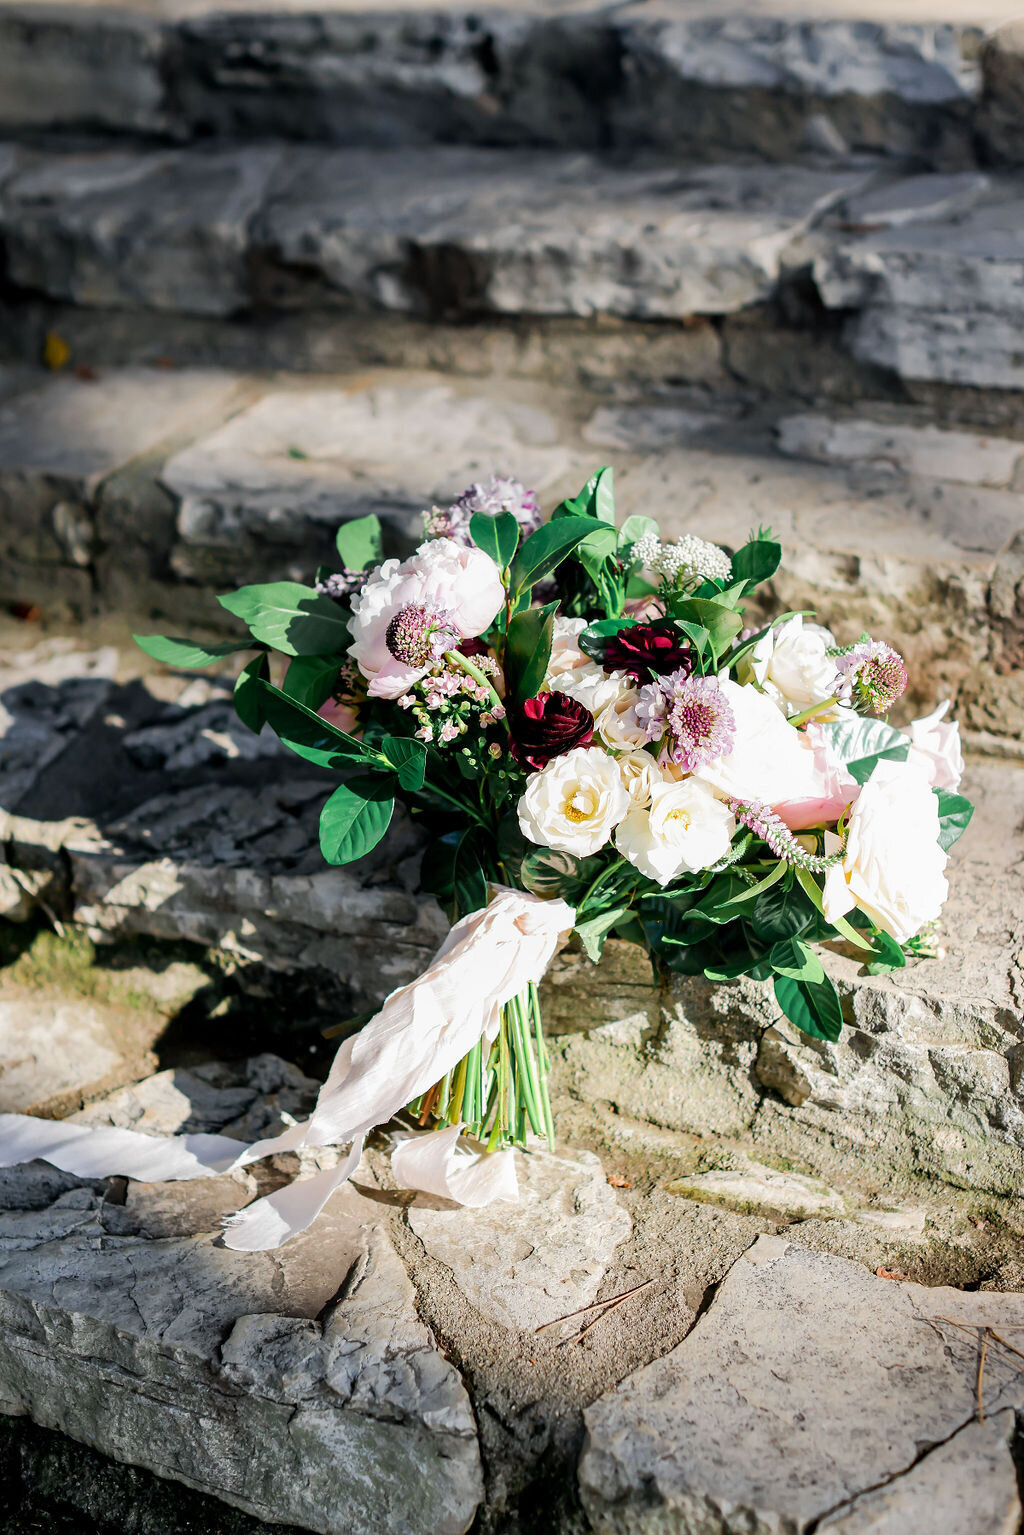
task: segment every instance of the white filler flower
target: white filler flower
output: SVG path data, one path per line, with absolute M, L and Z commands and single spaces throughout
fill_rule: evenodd
M 597 747 L 580 747 L 553 759 L 541 770 L 530 778 L 518 808 L 519 825 L 525 837 L 538 845 L 583 856 L 595 853 L 608 842 L 615 827 L 627 813 L 631 802 L 615 760 Z
M 736 823 L 728 807 L 718 800 L 706 785 L 692 777 L 678 782 L 664 782 L 653 785 L 650 807 L 634 807 L 619 826 L 615 839 L 617 849 L 645 876 L 665 887 L 682 872 L 696 872 L 716 862 L 728 852 Z
M 944 872 L 948 854 L 939 846 L 939 805 L 923 767 L 912 759 L 905 762 L 880 761 L 855 803 L 850 816 L 848 846 L 842 863 L 830 870 L 824 886 L 823 909 L 829 922 L 858 907 L 899 943 L 905 942 L 938 917 L 949 890 Z

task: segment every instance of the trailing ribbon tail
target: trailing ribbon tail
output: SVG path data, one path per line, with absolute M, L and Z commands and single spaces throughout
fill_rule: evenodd
M 351 1151 L 338 1167 L 301 1179 L 244 1209 L 226 1222 L 225 1245 L 244 1251 L 277 1247 L 313 1222 L 329 1196 L 357 1166 L 364 1138 L 455 1067 L 479 1040 L 495 1038 L 503 1005 L 541 979 L 558 946 L 574 925 L 575 911 L 562 900 L 545 901 L 516 890 L 497 888 L 488 906 L 457 921 L 427 970 L 415 981 L 394 991 L 361 1031 L 341 1045 L 310 1119 L 240 1150 L 238 1142 L 222 1136 L 155 1137 L 109 1127 L 90 1127 L 13 1115 L 0 1116 L 0 1167 L 39 1157 L 82 1177 L 121 1175 L 148 1182 L 215 1176 L 280 1152 L 351 1143 Z M 486 1158 L 457 1148 L 457 1129 L 417 1138 L 418 1152 L 406 1141 L 395 1153 L 406 1187 L 424 1187 L 471 1205 L 516 1196 L 513 1158 L 500 1152 Z

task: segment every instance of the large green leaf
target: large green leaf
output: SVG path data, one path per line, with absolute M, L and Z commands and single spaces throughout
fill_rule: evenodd
M 261 585 L 248 586 L 217 599 L 224 608 L 247 623 L 254 637 L 290 656 L 340 654 L 347 648 L 349 637 L 345 614 L 334 600 L 298 583 L 284 581 Z
M 824 917 L 823 892 L 811 872 L 798 866 L 794 869 L 796 877 L 802 889 L 817 911 L 832 929 L 853 945 L 862 949 L 870 949 L 870 943 L 845 917 L 835 917 L 828 919 Z
M 413 793 L 423 787 L 426 769 L 427 748 L 423 741 L 413 737 L 397 737 L 385 734 L 380 744 L 382 752 L 396 772 L 401 787 L 408 792 Z
M 872 957 L 866 963 L 866 972 L 873 975 L 890 973 L 894 970 L 905 967 L 907 962 L 906 955 L 898 942 L 889 933 L 877 929 L 873 935 Z
M 504 652 L 504 671 L 508 697 L 513 705 L 520 705 L 538 694 L 544 682 L 550 660 L 554 615 L 557 610 L 557 603 L 552 603 L 540 609 L 528 608 L 516 614 L 509 623 Z
M 462 831 L 454 831 L 443 836 L 429 848 L 423 860 L 421 879 L 424 889 L 438 897 L 446 906 L 451 908 L 455 919 L 482 908 L 487 902 L 488 876 L 480 853 L 478 828 L 472 827 Z
M 574 930 L 579 937 L 589 959 L 595 963 L 600 961 L 605 943 L 613 928 L 626 917 L 629 910 L 628 906 L 618 906 L 578 923 Z
M 712 599 L 700 598 L 676 598 L 671 604 L 672 616 L 681 621 L 681 625 L 693 638 L 689 625 L 705 630 L 716 662 L 728 649 L 736 635 L 740 634 L 743 624 L 742 615 L 732 607 Z
M 511 563 L 518 545 L 520 533 L 519 523 L 512 513 L 504 512 L 493 515 L 478 512 L 471 517 L 470 532 L 474 544 L 493 559 L 502 571 Z
M 781 563 L 782 551 L 781 545 L 771 539 L 757 538 L 749 541 L 732 556 L 732 577 L 743 582 L 744 594 L 753 591 L 757 586 L 770 579 Z
M 395 802 L 383 780 L 375 775 L 364 775 L 352 779 L 338 787 L 326 802 L 321 813 L 319 831 L 321 851 L 326 861 L 333 865 L 343 865 L 360 859 L 380 842 L 388 828 L 394 809 Z
M 251 641 L 227 642 L 204 646 L 183 638 L 175 638 L 159 635 L 143 635 L 135 634 L 132 639 L 147 655 L 164 664 L 190 669 L 211 665 L 231 654 L 252 648 Z
M 523 593 L 550 575 L 567 555 L 594 532 L 594 520 L 588 517 L 565 517 L 545 524 L 535 532 L 520 546 L 512 565 L 510 578 L 512 590 L 516 593 Z
M 254 733 L 259 734 L 266 722 L 263 694 L 258 684 L 269 682 L 269 661 L 266 652 L 262 652 L 251 660 L 242 670 L 235 683 L 233 694 L 234 707 L 242 723 Z
M 618 548 L 623 551 L 650 533 L 660 538 L 660 530 L 657 522 L 654 518 L 641 514 L 631 514 L 624 522 L 618 536 Z
M 608 641 L 623 630 L 636 626 L 639 620 L 627 617 L 601 619 L 589 625 L 580 635 L 577 642 L 581 650 L 595 660 L 602 660 Z
M 282 682 L 282 690 L 287 696 L 296 700 L 315 712 L 324 704 L 331 695 L 339 674 L 340 664 L 337 656 L 301 656 L 291 659 Z
M 815 912 L 799 886 L 795 886 L 789 877 L 784 884 L 778 884 L 758 897 L 748 918 L 756 935 L 764 941 L 771 943 L 802 934 L 813 923 Z
M 330 725 L 312 710 L 259 677 L 254 675 L 251 685 L 261 699 L 264 717 L 286 746 L 304 759 L 334 769 L 370 755 L 363 743 Z
M 348 520 L 339 527 L 336 537 L 338 552 L 344 567 L 352 571 L 362 571 L 370 566 L 375 566 L 381 562 L 383 552 L 380 520 L 374 514 Z
M 774 982 L 774 990 L 777 1003 L 787 1018 L 804 1033 L 833 1043 L 840 1037 L 843 1021 L 838 995 L 830 979 L 826 975 L 821 981 L 811 983 L 784 975 L 777 975 Z
M 934 789 L 939 802 L 940 846 L 948 851 L 963 834 L 972 819 L 974 807 L 969 800 L 950 791 Z
M 543 898 L 558 896 L 571 903 L 579 899 L 593 882 L 602 866 L 600 854 L 582 857 L 557 850 L 535 847 L 522 860 L 520 876 L 523 887 L 528 891 Z
M 769 960 L 773 971 L 781 976 L 811 984 L 819 983 L 824 979 L 825 973 L 819 956 L 815 950 L 798 938 L 792 937 L 777 942 L 770 951 Z

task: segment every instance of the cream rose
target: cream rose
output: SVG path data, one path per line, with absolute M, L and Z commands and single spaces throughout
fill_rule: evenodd
M 771 629 L 756 645 L 739 668 L 745 680 L 752 680 L 788 715 L 793 715 L 835 694 L 840 680 L 835 661 L 826 652 L 837 643 L 831 632 L 822 626 L 806 623 L 800 614 Z
M 596 852 L 608 842 L 615 827 L 629 811 L 630 800 L 616 761 L 598 747 L 579 747 L 554 759 L 530 778 L 518 808 L 519 825 L 525 837 L 538 845 L 583 856 Z
M 646 726 L 641 724 L 637 716 L 635 707 L 639 697 L 638 689 L 626 687 L 606 705 L 595 721 L 596 733 L 605 744 L 616 751 L 629 751 L 641 749 L 649 740 Z
M 369 695 L 397 699 L 429 669 L 399 660 L 388 647 L 387 634 L 392 621 L 404 608 L 423 608 L 441 613 L 459 638 L 477 637 L 489 627 L 505 598 L 498 566 L 486 553 L 473 547 L 465 547 L 446 537 L 425 542 L 407 561 L 386 560 L 352 600 L 351 641 L 349 652 L 369 681 Z
M 664 781 L 653 786 L 650 806 L 632 808 L 616 831 L 615 842 L 617 849 L 645 876 L 665 887 L 682 872 L 696 872 L 716 862 L 728 852 L 736 823 L 728 809 L 705 784 L 691 777 L 678 782 Z
M 848 844 L 842 863 L 833 867 L 826 878 L 823 899 L 824 914 L 830 922 L 857 907 L 901 944 L 938 917 L 949 890 L 944 873 L 948 854 L 940 847 L 938 802 L 922 764 L 909 759 L 904 763 L 880 760 L 850 813 Z
M 741 685 L 729 679 L 721 679 L 720 686 L 735 719 L 735 733 L 731 750 L 696 769 L 696 775 L 722 794 L 746 801 L 757 801 L 770 806 L 821 798 L 821 773 L 813 747 L 803 733 L 791 725 L 770 698 L 752 685 Z
M 650 804 L 652 792 L 655 785 L 665 780 L 665 775 L 655 759 L 649 752 L 638 750 L 629 752 L 617 759 L 617 766 L 631 802 L 635 806 L 646 806 Z
M 608 673 L 579 648 L 578 637 L 588 625 L 585 619 L 554 618 L 552 648 L 544 685 L 547 691 L 565 693 L 586 707 L 596 717 L 631 683 L 628 674 L 620 671 Z
M 919 761 L 934 788 L 956 791 L 960 784 L 964 767 L 958 722 L 947 722 L 944 717 L 950 707 L 950 700 L 945 700 L 928 716 L 910 723 L 903 732 L 911 741 L 910 759 Z

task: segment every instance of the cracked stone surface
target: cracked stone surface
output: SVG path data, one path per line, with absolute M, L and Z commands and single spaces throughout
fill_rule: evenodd
M 0 986 L 0 1112 L 54 1114 L 127 1080 L 141 1076 L 155 1065 L 152 1047 L 166 1026 L 166 1019 L 159 1014 L 109 1007 L 66 997 L 59 992 L 9 995 L 6 986 Z
M 482 1489 L 474 1420 L 464 1386 L 418 1317 L 412 1287 L 372 1200 L 350 1185 L 336 1196 L 314 1227 L 273 1254 L 237 1254 L 216 1245 L 220 1215 L 250 1198 L 256 1187 L 251 1177 L 128 1187 L 119 1204 L 114 1184 L 83 1183 L 34 1164 L 3 1173 L 0 1223 L 0 1389 L 4 1410 L 28 1415 L 121 1460 L 155 1470 L 271 1521 L 337 1535 L 387 1530 L 460 1535 L 471 1523 Z M 190 1122 L 236 1134 L 269 1089 L 278 1099 L 262 1117 L 272 1123 L 285 1101 L 295 1108 L 310 1086 L 293 1069 L 263 1056 L 233 1080 L 229 1071 L 160 1079 L 110 1101 L 107 1120 L 168 1131 Z M 86 1117 L 102 1121 L 102 1105 Z
M 528 1332 L 590 1304 L 596 1297 L 616 1247 L 629 1237 L 633 1224 L 608 1184 L 597 1156 L 582 1151 L 575 1159 L 536 1149 L 516 1159 L 520 1196 L 518 1204 L 498 1204 L 478 1211 L 419 1196 L 408 1212 L 408 1223 L 429 1254 L 447 1266 L 470 1304 L 505 1327 Z
M 913 1526 L 892 1521 L 892 1508 L 907 1516 L 931 1486 L 943 1502 L 950 1487 L 955 1505 L 986 1473 L 993 1473 L 974 1529 L 998 1535 L 1022 1512 L 1002 1435 L 1005 1417 L 985 1434 L 974 1433 L 978 1326 L 1017 1328 L 1024 1322 L 1024 1296 L 963 1293 L 878 1279 L 855 1263 L 809 1251 L 776 1237 L 762 1237 L 731 1269 L 706 1312 L 678 1348 L 628 1378 L 586 1411 L 587 1439 L 579 1470 L 583 1503 L 597 1535 L 639 1535 L 670 1530 L 803 1532 L 831 1513 L 835 1529 L 892 1531 Z M 989 1382 L 985 1406 L 989 1420 L 1024 1401 L 1024 1376 L 1004 1367 Z M 935 1319 L 948 1315 L 968 1326 L 965 1334 Z M 871 1490 L 892 1483 L 884 1499 Z

